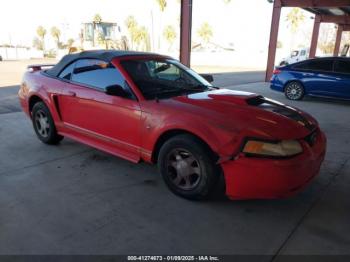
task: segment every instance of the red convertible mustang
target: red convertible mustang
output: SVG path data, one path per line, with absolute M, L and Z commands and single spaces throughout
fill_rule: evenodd
M 43 142 L 49 144 L 58 144 L 65 136 L 136 163 L 142 161 L 158 164 L 162 176 L 168 188 L 176 194 L 189 199 L 201 199 L 210 195 L 220 175 L 224 175 L 227 196 L 232 199 L 267 198 L 275 198 L 291 196 L 305 187 L 319 171 L 326 149 L 326 138 L 315 119 L 306 113 L 256 94 L 217 88 L 210 84 L 210 76 L 201 76 L 170 57 L 147 53 L 102 50 L 85 52 L 65 56 L 58 64 L 45 70 L 43 65 L 30 66 L 24 77 L 19 93 L 20 101 L 24 111 L 31 119 L 38 138 Z

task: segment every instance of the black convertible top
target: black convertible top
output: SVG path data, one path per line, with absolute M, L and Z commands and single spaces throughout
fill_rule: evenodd
M 161 56 L 158 54 L 132 51 L 112 50 L 95 50 L 93 51 L 85 51 L 78 53 L 65 55 L 55 66 L 50 69 L 46 70 L 46 73 L 52 76 L 57 77 L 62 70 L 68 65 L 75 61 L 75 60 L 84 58 L 97 59 L 107 62 L 109 62 L 116 57 L 131 56 L 152 56 L 156 55 L 157 56 Z

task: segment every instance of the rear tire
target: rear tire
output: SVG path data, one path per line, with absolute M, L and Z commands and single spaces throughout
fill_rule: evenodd
M 172 192 L 184 198 L 194 200 L 199 200 L 208 198 L 212 192 L 220 176 L 221 170 L 219 166 L 216 163 L 214 155 L 208 146 L 194 136 L 185 134 L 176 136 L 166 141 L 160 150 L 158 160 L 158 166 L 165 183 Z
M 43 143 L 53 145 L 58 144 L 64 137 L 58 134 L 52 117 L 50 112 L 47 106 L 42 102 L 37 102 L 34 106 L 32 110 L 32 121 L 35 132 L 37 136 Z
M 285 86 L 284 91 L 286 98 L 290 100 L 302 100 L 305 94 L 305 91 L 303 86 L 300 82 L 296 81 L 291 81 L 293 82 L 290 82 Z

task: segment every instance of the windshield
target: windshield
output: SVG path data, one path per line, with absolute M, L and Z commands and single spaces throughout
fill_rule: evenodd
M 291 57 L 295 57 L 298 56 L 299 52 L 300 51 L 292 51 L 291 56 Z
M 186 67 L 177 61 L 170 59 L 161 60 L 149 59 L 143 60 L 130 60 L 121 62 L 121 64 L 138 87 L 146 99 L 164 98 L 181 95 L 197 92 L 201 92 L 209 90 L 212 88 L 211 84 L 202 77 L 192 70 Z

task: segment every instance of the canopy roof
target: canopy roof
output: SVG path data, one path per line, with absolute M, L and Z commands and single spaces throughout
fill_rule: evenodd
M 330 15 L 339 16 L 346 15 L 350 15 L 350 4 L 349 6 L 335 7 L 311 7 L 303 8 L 306 10 L 312 13 L 319 15 Z

